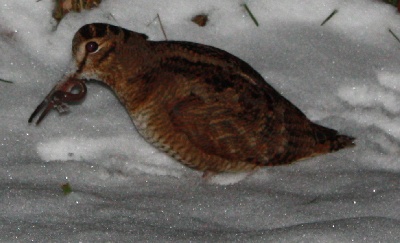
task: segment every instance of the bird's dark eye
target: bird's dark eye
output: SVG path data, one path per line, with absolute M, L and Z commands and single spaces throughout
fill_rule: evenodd
M 98 50 L 98 46 L 99 47 L 97 43 L 93 41 L 89 42 L 86 45 L 86 50 L 87 52 L 92 53 Z

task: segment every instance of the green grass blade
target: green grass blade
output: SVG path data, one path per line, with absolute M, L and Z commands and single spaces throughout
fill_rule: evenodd
M 1 82 L 10 83 L 14 83 L 12 81 L 4 80 L 5 79 L 0 79 Z
M 258 28 L 259 24 L 257 20 L 250 10 L 246 3 L 242 4 L 242 5 L 248 13 L 253 21 Z
M 333 9 L 333 12 L 321 23 L 321 27 L 322 26 L 332 18 L 338 11 L 336 8 L 334 11 Z
M 389 31 L 396 40 L 400 43 L 400 40 L 398 36 L 389 28 Z

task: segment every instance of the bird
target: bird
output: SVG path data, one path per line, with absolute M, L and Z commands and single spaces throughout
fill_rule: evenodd
M 64 111 L 67 103 L 82 100 L 86 93 L 85 80 L 97 80 L 111 88 L 127 111 L 138 132 L 148 142 L 190 168 L 202 171 L 204 176 L 227 172 L 238 172 L 253 171 L 261 167 L 283 165 L 354 146 L 355 137 L 339 134 L 336 130 L 319 125 L 309 120 L 303 112 L 267 83 L 261 75 L 247 63 L 239 58 L 219 48 L 192 42 L 180 41 L 150 41 L 145 34 L 139 33 L 114 25 L 101 23 L 93 23 L 82 26 L 73 37 L 72 46 L 72 53 L 76 68 L 59 82 L 29 118 L 30 123 L 42 108 L 47 107 L 39 119 L 37 125 L 52 107 Z

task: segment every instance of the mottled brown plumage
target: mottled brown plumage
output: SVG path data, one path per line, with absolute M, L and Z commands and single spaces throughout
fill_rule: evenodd
M 294 161 L 338 150 L 353 145 L 353 138 L 343 135 L 338 135 L 337 131 L 313 123 L 295 106 L 277 92 L 249 65 L 235 56 L 216 48 L 195 43 L 175 41 L 148 41 L 145 35 L 107 24 L 97 24 L 84 25 L 75 35 L 72 48 L 77 70 L 62 81 L 63 84 L 79 80 L 92 79 L 102 81 L 112 89 L 126 108 L 139 132 L 147 141 L 189 167 L 206 172 L 245 171 L 264 166 L 288 164 Z M 68 95 L 70 90 L 62 89 Z M 29 121 L 37 114 L 36 110 Z M 50 101 L 52 92 L 48 97 Z

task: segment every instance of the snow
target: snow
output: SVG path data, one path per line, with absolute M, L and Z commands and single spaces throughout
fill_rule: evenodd
M 106 0 L 95 10 L 68 14 L 56 28 L 51 16 L 53 1 L 0 0 L 0 79 L 13 80 L 14 84 L 0 82 L 0 104 L 2 108 L 0 131 L 0 242 L 50 241 L 81 242 L 106 241 L 160 241 L 164 242 L 191 241 L 226 242 L 232 241 L 275 242 L 400 242 L 400 70 L 400 43 L 388 32 L 389 28 L 400 37 L 400 17 L 395 8 L 380 1 L 311 0 L 251 1 L 246 2 L 260 24 L 257 28 L 242 6 L 243 1 L 221 0 L 188 1 Z M 127 113 L 109 89 L 95 82 L 88 83 L 88 96 L 82 104 L 73 106 L 69 114 L 60 116 L 53 110 L 39 126 L 27 124 L 28 117 L 54 85 L 68 70 L 71 60 L 71 39 L 81 25 L 93 22 L 106 22 L 146 34 L 153 40 L 164 40 L 156 14 L 160 16 L 169 40 L 186 40 L 215 46 L 227 50 L 249 63 L 277 89 L 316 122 L 357 138 L 355 147 L 286 166 L 267 168 L 248 174 L 223 174 L 206 181 L 201 178 L 201 173 L 187 168 L 147 144 L 137 133 Z M 206 27 L 198 27 L 189 20 L 200 12 L 208 14 L 210 20 Z M 65 196 L 60 186 L 69 182 L 72 192 Z M 321 22 L 335 10 L 339 11 L 322 27 Z

